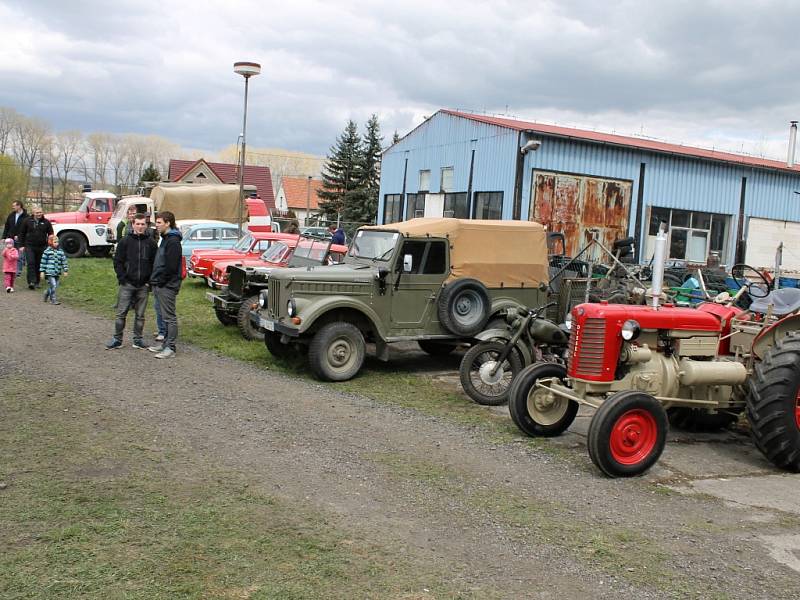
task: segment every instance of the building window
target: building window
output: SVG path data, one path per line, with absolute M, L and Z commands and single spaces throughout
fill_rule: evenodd
M 406 194 L 406 219 L 424 217 L 425 201 L 426 194 L 422 193 L 416 194 Z
M 402 198 L 402 194 L 386 194 L 384 197 L 384 210 L 383 223 L 393 223 L 401 220 Z
M 202 172 L 198 172 L 195 177 L 195 178 L 200 179 L 206 179 L 206 175 Z
M 668 234 L 668 258 L 676 260 L 683 260 L 694 263 L 706 263 L 711 252 L 717 253 L 725 261 L 730 215 L 655 207 L 651 207 L 648 234 L 648 256 L 652 255 L 652 245 L 661 223 L 666 223 Z
M 475 199 L 474 218 L 479 219 L 485 219 L 498 220 L 502 219 L 503 192 L 475 192 Z
M 445 167 L 441 169 L 440 192 L 445 193 L 452 192 L 454 188 L 454 167 Z
M 450 217 L 464 219 L 469 219 L 469 209 L 467 195 L 466 191 L 459 193 L 446 193 L 444 196 L 444 217 Z
M 418 191 L 430 191 L 430 178 L 431 174 L 430 170 L 419 170 L 419 184 Z

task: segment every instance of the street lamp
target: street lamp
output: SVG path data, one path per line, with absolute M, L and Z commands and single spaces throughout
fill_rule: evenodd
M 252 62 L 234 62 L 234 72 L 244 77 L 245 81 L 244 108 L 242 135 L 241 162 L 239 172 L 239 195 L 238 218 L 238 236 L 242 237 L 242 229 L 244 198 L 244 178 L 246 143 L 246 129 L 248 92 L 249 78 L 260 74 L 261 70 L 260 64 Z

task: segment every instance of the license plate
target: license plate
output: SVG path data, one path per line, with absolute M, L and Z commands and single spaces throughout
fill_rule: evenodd
M 273 332 L 274 330 L 274 325 L 273 321 L 264 319 L 262 316 L 260 319 L 260 326 L 264 329 L 268 331 Z

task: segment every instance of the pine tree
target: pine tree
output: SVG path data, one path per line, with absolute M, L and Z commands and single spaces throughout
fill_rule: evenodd
M 401 138 L 397 130 L 395 130 L 392 140 L 392 145 L 393 145 L 399 142 Z
M 161 176 L 159 172 L 155 167 L 152 161 L 145 169 L 140 177 L 139 184 L 143 182 L 152 181 L 156 182 L 161 181 Z
M 345 220 L 350 222 L 365 223 L 375 222 L 377 214 L 379 187 L 380 183 L 380 170 L 382 146 L 382 138 L 380 134 L 380 127 L 377 115 L 373 114 L 367 123 L 362 145 L 361 168 L 361 179 L 357 188 L 348 198 L 344 208 Z
M 322 188 L 316 192 L 320 200 L 319 207 L 319 214 L 329 220 L 335 221 L 342 215 L 353 194 L 357 194 L 363 178 L 362 170 L 363 160 L 363 146 L 355 123 L 350 119 L 344 130 L 337 139 L 335 145 L 331 147 L 322 171 Z

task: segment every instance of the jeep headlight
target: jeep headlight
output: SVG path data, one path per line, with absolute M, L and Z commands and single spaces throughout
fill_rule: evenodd
M 268 290 L 262 290 L 259 295 L 258 300 L 258 304 L 260 309 L 261 308 L 262 309 L 266 307 L 268 302 Z
M 294 299 L 290 298 L 287 303 L 287 313 L 290 318 L 296 316 L 297 311 L 297 307 Z
M 568 312 L 565 318 L 565 322 L 564 324 L 567 330 L 571 331 L 572 330 L 573 320 L 573 316 L 571 312 Z
M 634 320 L 627 320 L 622 324 L 621 334 L 622 338 L 626 341 L 630 341 L 635 340 L 639 336 L 640 332 L 640 326 L 638 322 Z

